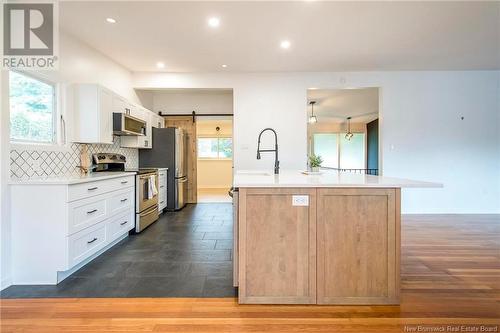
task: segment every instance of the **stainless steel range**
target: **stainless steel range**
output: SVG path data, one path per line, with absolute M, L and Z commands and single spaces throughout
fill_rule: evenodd
M 157 169 L 147 169 L 125 170 L 126 157 L 122 155 L 111 153 L 99 153 L 93 155 L 93 159 L 95 172 L 118 172 L 129 171 L 136 172 L 135 183 L 135 190 L 136 194 L 135 203 L 135 232 L 140 232 L 153 223 L 158 220 L 158 173 Z
M 158 206 L 158 173 L 157 169 L 138 169 L 136 177 L 136 225 L 135 232 L 141 232 L 145 228 L 159 219 Z

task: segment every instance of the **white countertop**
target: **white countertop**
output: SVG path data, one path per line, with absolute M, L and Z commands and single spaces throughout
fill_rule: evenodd
M 77 184 L 82 183 L 102 180 L 122 177 L 127 176 L 132 176 L 136 174 L 135 172 L 96 172 L 88 175 L 74 176 L 65 176 L 59 177 L 55 176 L 51 177 L 45 177 L 33 178 L 25 180 L 18 180 L 14 179 L 9 181 L 9 185 L 37 185 L 35 184 L 44 185 L 62 185 Z
M 280 170 L 280 175 L 274 175 L 273 171 L 245 170 L 240 170 L 235 173 L 233 181 L 233 186 L 237 188 L 252 187 L 332 187 L 393 188 L 434 188 L 443 187 L 443 184 L 404 179 L 361 174 L 331 170 L 325 170 L 319 175 L 306 175 L 297 170 Z

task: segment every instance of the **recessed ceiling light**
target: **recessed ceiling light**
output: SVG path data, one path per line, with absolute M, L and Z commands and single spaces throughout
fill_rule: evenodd
M 223 68 L 227 68 L 227 66 L 228 65 L 225 64 L 221 65 Z
M 162 62 L 157 62 L 156 67 L 161 69 L 165 68 L 165 64 Z
M 107 19 L 106 17 L 106 21 L 109 23 L 116 23 L 116 20 L 112 18 L 108 17 Z
M 289 49 L 291 45 L 290 41 L 286 40 L 282 40 L 284 41 L 281 41 L 280 46 L 281 48 L 285 49 Z
M 214 28 L 219 26 L 220 24 L 220 19 L 216 17 L 211 17 L 210 19 L 209 17 L 208 24 L 209 26 Z

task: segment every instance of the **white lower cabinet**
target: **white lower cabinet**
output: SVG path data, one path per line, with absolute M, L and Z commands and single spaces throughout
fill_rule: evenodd
M 68 266 L 72 267 L 76 265 L 100 250 L 106 245 L 106 227 L 105 223 L 99 223 L 78 233 L 72 235 L 68 237 L 68 243 L 69 261 Z
M 157 170 L 159 174 L 158 202 L 158 209 L 160 213 L 167 207 L 167 176 L 168 168 L 161 168 Z
M 134 205 L 135 191 L 134 183 L 135 175 L 126 176 L 72 185 L 68 184 L 11 184 L 12 240 L 13 284 L 56 284 L 80 266 L 88 259 L 110 246 L 117 240 L 126 236 L 135 225 L 135 209 Z
M 112 242 L 117 239 L 126 232 L 134 228 L 135 220 L 135 215 L 129 211 L 119 215 L 107 223 L 106 224 L 106 235 L 108 242 Z

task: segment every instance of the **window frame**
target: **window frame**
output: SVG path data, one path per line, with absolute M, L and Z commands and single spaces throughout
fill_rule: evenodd
M 224 135 L 215 136 L 213 135 L 198 135 L 196 139 L 197 155 L 197 160 L 212 161 L 230 161 L 233 159 L 234 153 L 233 144 L 233 140 L 232 136 Z M 217 151 L 217 157 L 201 157 L 199 156 L 198 145 L 198 140 L 201 139 L 216 139 L 218 140 Z M 229 158 L 225 157 L 219 157 L 220 152 L 219 147 L 219 139 L 231 139 L 232 157 Z
M 67 151 L 69 147 L 67 136 L 68 130 L 68 122 L 61 106 L 63 102 L 62 89 L 60 83 L 44 74 L 37 72 L 14 70 L 9 70 L 7 76 L 7 81 L 8 85 L 6 90 L 6 96 L 8 103 L 9 122 L 6 126 L 9 132 L 8 138 L 9 138 L 10 149 L 23 150 L 58 151 Z M 10 76 L 11 72 L 14 72 L 49 85 L 53 88 L 53 114 L 52 118 L 53 124 L 53 140 L 50 142 L 40 142 L 28 140 L 16 139 L 12 139 L 10 135 L 10 115 L 11 111 L 10 96 Z

